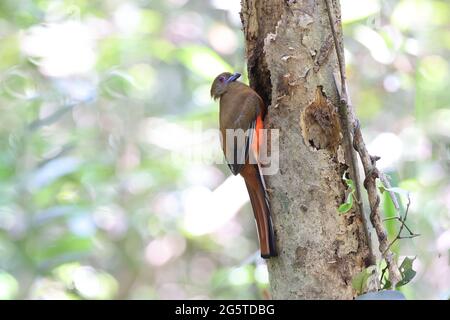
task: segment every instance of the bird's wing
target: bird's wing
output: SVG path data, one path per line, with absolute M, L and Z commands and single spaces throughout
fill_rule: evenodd
M 258 126 L 262 127 L 262 123 L 259 104 L 260 102 L 259 97 L 252 94 L 248 94 L 233 101 L 236 105 L 236 110 L 231 111 L 230 116 L 226 118 L 228 119 L 220 126 L 225 129 L 233 129 L 222 133 L 225 134 L 224 139 L 224 153 L 230 169 L 235 176 L 241 171 L 242 167 L 249 158 L 254 149 L 255 143 L 255 130 Z

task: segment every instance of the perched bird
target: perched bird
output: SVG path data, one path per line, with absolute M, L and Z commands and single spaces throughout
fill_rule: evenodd
M 239 73 L 224 72 L 217 76 L 213 82 L 211 89 L 211 97 L 215 100 L 220 98 L 220 129 L 222 136 L 222 148 L 229 167 L 234 175 L 240 174 L 244 179 L 249 195 L 256 222 L 262 258 L 266 259 L 277 256 L 274 234 L 267 194 L 264 181 L 258 162 L 259 148 L 262 141 L 263 118 L 266 112 L 266 108 L 260 96 L 252 89 L 243 83 L 236 80 L 240 77 Z

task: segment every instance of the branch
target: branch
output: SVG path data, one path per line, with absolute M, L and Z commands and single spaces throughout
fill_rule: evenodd
M 390 249 L 386 232 L 383 225 L 379 209 L 380 200 L 376 185 L 376 179 L 382 176 L 376 167 L 376 162 L 379 158 L 370 156 L 365 146 L 360 128 L 358 119 L 350 119 L 352 114 L 348 100 L 345 76 L 345 68 L 343 51 L 338 41 L 335 25 L 334 17 L 331 11 L 332 5 L 330 0 L 325 0 L 326 7 L 334 42 L 340 72 L 341 88 L 341 105 L 346 110 L 343 113 L 345 123 L 347 124 L 348 129 L 353 129 L 353 147 L 358 153 L 361 159 L 365 174 L 364 186 L 367 191 L 371 213 L 370 214 L 370 219 L 375 230 L 379 241 L 379 250 L 386 262 L 389 272 L 390 281 L 394 288 L 401 279 L 401 275 L 393 254 Z M 368 229 L 366 225 L 366 231 L 368 234 Z M 355 167 L 357 162 L 354 162 Z M 351 140 L 351 135 L 347 135 L 349 136 Z M 370 237 L 368 241 L 370 244 Z
M 379 209 L 380 199 L 376 184 L 376 180 L 381 175 L 376 167 L 376 158 L 370 156 L 365 146 L 360 128 L 359 121 L 355 120 L 354 128 L 353 143 L 355 150 L 359 153 L 366 177 L 364 181 L 364 186 L 367 190 L 370 208 L 371 210 L 370 219 L 375 230 L 376 231 L 379 243 L 379 250 L 382 254 L 382 256 L 386 261 L 389 272 L 390 281 L 394 288 L 401 279 L 401 275 L 394 257 L 394 254 L 390 251 L 390 247 L 385 229 L 383 225 Z
M 334 16 L 331 11 L 332 5 L 329 0 L 325 0 L 326 7 L 332 33 L 339 65 L 341 85 L 341 103 L 346 104 L 348 100 L 345 76 L 345 67 L 344 56 L 343 52 L 340 47 L 335 26 Z
M 413 238 L 414 238 L 420 235 L 421 234 L 416 234 L 412 232 L 408 226 L 407 227 L 406 222 L 408 215 L 409 209 L 411 202 L 409 194 L 408 195 L 408 201 L 404 217 L 393 217 L 393 219 L 398 220 L 401 224 L 401 225 L 398 232 L 396 236 L 391 242 L 388 246 L 386 250 L 389 250 L 396 241 L 400 239 Z M 409 236 L 401 236 L 401 234 L 404 228 L 409 232 Z
M 353 147 L 352 134 L 353 136 L 353 124 L 351 120 L 353 118 L 348 107 L 348 98 L 345 80 L 345 68 L 344 57 L 342 53 L 341 48 L 338 44 L 338 40 L 333 15 L 331 12 L 331 7 L 329 0 L 325 0 L 329 20 L 335 48 L 337 53 L 340 73 L 340 88 L 335 74 L 333 74 L 335 86 L 338 93 L 340 102 L 339 105 L 339 111 L 343 126 L 345 145 L 346 151 L 350 158 L 353 165 L 350 168 L 352 177 L 355 183 L 357 198 L 361 200 L 358 204 L 360 213 L 369 250 L 368 262 L 371 266 L 376 263 L 373 246 L 371 239 L 371 233 L 367 216 L 365 213 L 365 209 L 362 203 L 362 199 L 361 180 L 358 168 L 358 160 L 357 155 Z
M 382 172 L 379 172 L 380 176 L 380 179 L 386 189 L 391 189 L 391 185 L 389 180 L 387 176 Z M 395 208 L 398 212 L 400 209 L 400 208 L 397 197 L 393 191 L 389 191 L 389 194 L 393 202 Z

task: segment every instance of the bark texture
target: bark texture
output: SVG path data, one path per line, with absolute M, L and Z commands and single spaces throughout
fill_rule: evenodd
M 344 172 L 348 171 L 353 180 L 357 165 L 352 161 L 351 146 L 338 110 L 339 100 L 335 79 L 339 72 L 335 49 L 324 0 L 242 0 L 242 10 L 241 15 L 246 42 L 250 84 L 261 96 L 269 107 L 265 122 L 266 128 L 279 129 L 279 172 L 266 178 L 280 257 L 268 260 L 272 298 L 277 299 L 352 299 L 355 294 L 350 281 L 367 263 L 370 257 L 361 208 L 356 204 L 349 213 L 339 214 L 337 209 L 344 201 L 348 191 L 342 179 Z M 342 45 L 339 2 L 332 0 L 334 18 L 340 46 Z

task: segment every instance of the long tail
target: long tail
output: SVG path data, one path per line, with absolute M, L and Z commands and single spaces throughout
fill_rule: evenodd
M 277 256 L 277 252 L 275 243 L 275 239 L 270 210 L 264 183 L 257 164 L 246 164 L 240 173 L 244 178 L 247 187 L 257 226 L 260 245 L 261 255 L 262 258 L 267 259 L 271 257 Z

